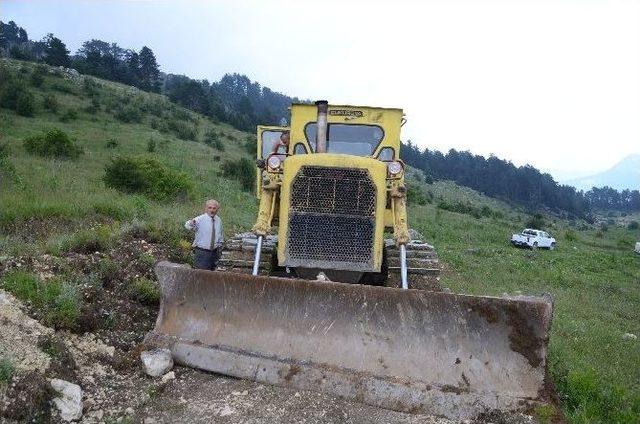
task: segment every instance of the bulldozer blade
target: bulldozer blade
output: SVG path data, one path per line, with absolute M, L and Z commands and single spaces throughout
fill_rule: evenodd
M 163 261 L 155 267 L 163 294 L 155 328 L 145 339 L 146 346 L 170 348 L 176 363 L 246 379 L 305 390 L 323 391 L 365 403 L 399 411 L 434 414 L 454 419 L 468 419 L 488 410 L 497 409 L 511 411 L 527 409 L 543 401 L 548 335 L 552 313 L 552 300 L 548 297 L 496 298 L 414 290 L 246 275 L 234 273 L 198 270 Z

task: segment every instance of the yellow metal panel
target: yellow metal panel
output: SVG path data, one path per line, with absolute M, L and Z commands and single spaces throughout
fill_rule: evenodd
M 324 154 L 295 155 L 288 157 L 285 161 L 281 191 L 280 214 L 278 240 L 278 263 L 283 265 L 285 258 L 286 240 L 291 190 L 293 180 L 302 167 L 308 165 L 341 168 L 352 168 L 367 169 L 376 188 L 377 194 L 374 246 L 374 265 L 376 272 L 380 271 L 382 259 L 385 205 L 386 201 L 386 165 L 382 162 L 371 158 L 340 154 Z

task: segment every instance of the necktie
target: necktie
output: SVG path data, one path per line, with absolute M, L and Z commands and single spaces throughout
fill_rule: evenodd
M 211 242 L 210 250 L 211 249 L 212 251 L 215 247 L 215 240 L 216 236 L 215 227 L 215 216 L 213 216 L 212 218 L 211 216 L 212 223 Z

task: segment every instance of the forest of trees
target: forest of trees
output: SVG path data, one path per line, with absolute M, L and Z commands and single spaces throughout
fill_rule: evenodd
M 72 67 L 82 73 L 134 86 L 143 90 L 165 94 L 172 102 L 220 121 L 228 123 L 239 129 L 253 132 L 257 124 L 278 124 L 287 117 L 290 104 L 299 100 L 271 90 L 241 74 L 226 74 L 217 82 L 193 79 L 183 75 L 163 74 L 151 49 L 145 46 L 138 52 L 120 47 L 116 44 L 94 39 L 84 42 L 77 52 L 72 56 L 63 41 L 50 33 L 40 41 L 29 40 L 27 31 L 11 21 L 6 24 L 0 21 L 0 56 L 32 61 L 43 61 L 54 66 Z M 510 162 L 491 156 L 487 159 L 482 156 L 451 150 L 446 154 L 425 149 L 421 150 L 409 141 L 402 145 L 401 156 L 405 162 L 424 171 L 428 178 L 450 180 L 479 191 L 487 195 L 522 205 L 532 210 L 544 207 L 576 217 L 588 218 L 593 210 L 640 211 L 640 193 L 636 190 L 618 191 L 609 187 L 595 188 L 584 193 L 570 186 L 558 184 L 549 174 L 545 174 L 530 166 L 516 167 Z
M 288 116 L 288 105 L 299 100 L 273 91 L 241 74 L 225 74 L 218 83 L 205 80 L 195 80 L 183 75 L 163 74 L 151 49 L 145 46 L 139 51 L 123 48 L 116 44 L 94 39 L 84 42 L 81 47 L 75 54 L 71 55 L 63 42 L 52 34 L 48 34 L 42 41 L 29 40 L 27 31 L 12 21 L 6 23 L 0 22 L 0 56 L 32 61 L 43 61 L 54 66 L 72 67 L 83 74 L 87 74 L 137 87 L 143 90 L 161 93 L 167 95 L 171 101 L 190 109 L 243 130 L 253 131 L 258 123 L 275 125 Z
M 640 211 L 640 192 L 636 190 L 624 190 L 620 192 L 608 187 L 591 189 L 585 193 L 571 186 L 558 184 L 551 175 L 544 173 L 529 165 L 517 167 L 510 162 L 492 156 L 488 158 L 465 151 L 461 152 L 451 149 L 447 154 L 427 149 L 421 150 L 410 141 L 402 145 L 401 157 L 408 164 L 422 170 L 429 179 L 452 180 L 459 184 L 472 188 L 487 195 L 522 205 L 534 211 L 542 206 L 557 212 L 566 212 L 575 217 L 588 218 L 593 210 L 613 210 L 625 212 Z

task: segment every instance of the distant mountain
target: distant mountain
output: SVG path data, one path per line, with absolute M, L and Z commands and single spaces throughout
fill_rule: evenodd
M 566 184 L 576 187 L 578 189 L 589 190 L 593 187 L 602 187 L 607 186 L 619 190 L 627 189 L 632 190 L 640 190 L 640 154 L 633 154 L 625 158 L 609 170 L 591 176 L 567 180 Z

